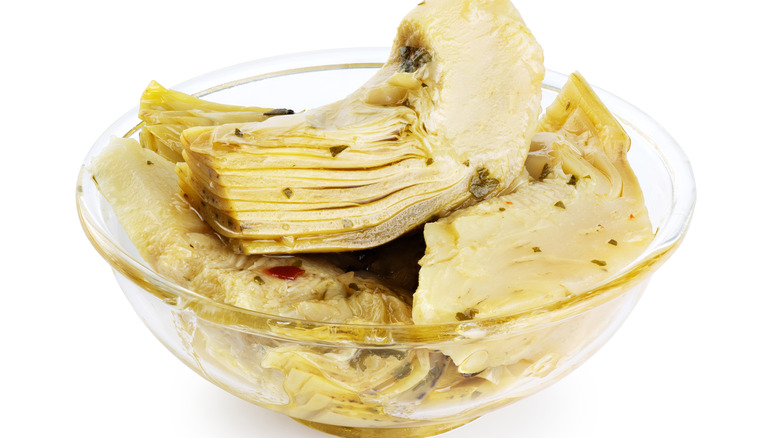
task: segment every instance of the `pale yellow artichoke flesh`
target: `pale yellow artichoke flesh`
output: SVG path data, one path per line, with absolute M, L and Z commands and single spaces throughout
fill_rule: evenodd
M 418 324 L 465 320 L 518 313 L 548 306 L 589 290 L 627 266 L 648 246 L 653 234 L 640 187 L 626 159 L 630 141 L 626 133 L 579 74 L 573 74 L 543 118 L 526 163 L 530 179 L 512 193 L 481 202 L 425 226 L 426 254 L 421 261 L 420 284 L 414 296 L 413 318 Z
M 213 228 L 241 253 L 285 253 L 342 251 L 376 247 L 457 208 L 513 190 L 516 186 L 540 112 L 541 84 L 544 73 L 541 50 L 510 1 L 433 0 L 421 3 L 401 23 L 388 62 L 366 84 L 340 101 L 297 114 L 281 116 L 258 122 L 188 129 L 181 135 L 184 162 L 178 165 L 179 185 L 191 204 Z
M 207 101 L 175 90 L 168 89 L 153 80 L 144 91 L 140 100 L 139 117 L 144 123 L 140 132 L 140 141 L 142 146 L 156 152 L 167 159 L 174 162 L 182 161 L 181 132 L 188 128 L 200 126 L 213 126 L 228 123 L 255 122 L 266 120 L 274 109 L 270 108 L 235 106 Z

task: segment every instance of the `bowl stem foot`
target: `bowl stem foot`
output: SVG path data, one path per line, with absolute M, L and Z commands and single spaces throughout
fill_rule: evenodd
M 293 419 L 306 426 L 325 433 L 345 438 L 396 438 L 400 437 L 407 438 L 422 438 L 437 435 L 462 426 L 476 419 L 472 418 L 465 420 L 453 422 L 411 427 L 399 427 L 395 428 L 391 427 L 373 428 L 350 427 L 320 423 L 295 418 Z

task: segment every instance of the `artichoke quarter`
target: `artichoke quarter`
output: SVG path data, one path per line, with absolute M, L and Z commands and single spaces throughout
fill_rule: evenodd
M 380 278 L 369 273 L 346 272 L 321 255 L 306 254 L 290 257 L 236 254 L 225 245 L 180 196 L 173 163 L 131 139 L 114 139 L 89 166 L 96 184 L 111 206 L 120 225 L 146 262 L 158 273 L 179 285 L 194 290 L 208 298 L 246 309 L 300 319 L 346 323 L 365 323 L 384 324 L 411 323 L 411 309 L 407 302 L 410 292 L 383 284 Z M 293 270 L 293 276 L 280 275 L 278 270 Z
M 525 165 L 529 178 L 513 192 L 460 210 L 445 218 L 425 225 L 426 254 L 421 261 L 420 284 L 414 296 L 414 323 L 437 323 L 519 313 L 578 296 L 630 264 L 651 243 L 653 232 L 640 186 L 627 160 L 630 139 L 620 124 L 602 103 L 581 75 L 574 72 L 542 119 Z
M 620 272 L 641 254 L 653 239 L 654 234 L 638 181 L 627 161 L 630 139 L 620 124 L 603 104 L 581 75 L 573 73 L 540 122 L 525 164 L 528 177 L 515 191 L 457 211 L 447 217 L 425 225 L 426 254 L 420 261 L 419 286 L 414 294 L 412 316 L 414 324 L 423 324 L 475 320 L 534 311 L 547 311 L 549 306 L 573 305 L 593 292 L 593 288 Z M 514 364 L 521 360 L 540 361 L 551 346 L 574 345 L 582 340 L 570 326 L 558 333 L 552 325 L 550 330 L 523 337 L 485 341 L 448 347 L 442 351 L 453 360 L 461 373 L 476 373 L 492 367 Z M 599 324 L 597 312 L 592 323 L 584 321 L 581 333 L 589 333 L 588 324 Z
M 522 181 L 523 167 L 541 110 L 541 84 L 544 74 L 542 50 L 509 0 L 429 0 L 418 5 L 401 23 L 388 61 L 369 81 L 342 100 L 300 113 L 277 116 L 258 122 L 192 127 L 181 134 L 183 160 L 176 167 L 181 192 L 202 217 L 240 253 L 281 253 L 345 251 L 378 246 L 453 210 L 512 191 Z

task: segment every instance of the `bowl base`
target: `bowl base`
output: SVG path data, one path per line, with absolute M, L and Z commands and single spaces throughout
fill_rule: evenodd
M 391 438 L 389 437 L 420 438 L 434 436 L 465 425 L 477 418 L 472 418 L 460 421 L 413 427 L 402 427 L 372 428 L 350 427 L 320 423 L 299 419 L 292 418 L 300 423 L 313 429 L 329 434 L 345 438 Z

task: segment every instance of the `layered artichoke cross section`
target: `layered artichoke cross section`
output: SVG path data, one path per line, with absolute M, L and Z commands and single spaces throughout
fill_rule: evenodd
M 259 254 L 347 251 L 377 247 L 452 211 L 512 190 L 521 180 L 522 167 L 539 114 L 541 81 L 544 73 L 541 50 L 516 11 L 502 2 L 487 7 L 457 2 L 433 2 L 421 4 L 402 21 L 388 61 L 362 86 L 344 98 L 330 104 L 292 114 L 274 115 L 259 121 L 187 128 L 180 136 L 182 160 L 175 166 L 183 195 L 209 225 L 238 253 Z
M 405 94 L 402 87 L 389 85 L 384 89 L 369 89 L 361 96 L 309 112 L 280 117 L 259 124 L 227 124 L 219 127 L 187 130 L 182 137 L 184 161 L 177 166 L 181 189 L 208 223 L 230 241 L 236 250 L 246 253 L 316 251 L 320 248 L 353 249 L 373 246 L 383 242 L 391 227 L 405 231 L 417 224 L 418 218 L 406 210 L 412 207 L 437 211 L 436 199 L 463 179 L 463 172 L 453 171 L 453 163 L 435 159 L 424 138 L 423 128 L 416 112 L 396 100 L 396 96 Z M 350 108 L 348 120 L 339 120 L 338 112 Z M 383 97 L 384 105 L 377 105 L 358 98 L 378 100 Z

